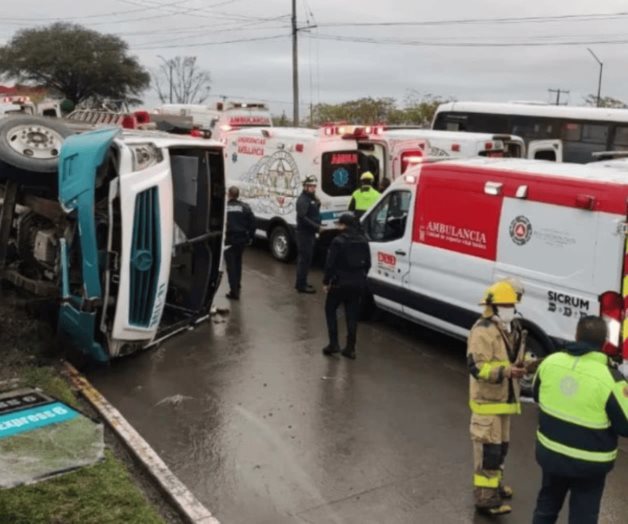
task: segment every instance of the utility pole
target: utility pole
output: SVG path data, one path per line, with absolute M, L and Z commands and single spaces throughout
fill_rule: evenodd
M 601 90 L 603 70 L 603 63 L 597 56 L 590 48 L 586 48 L 600 66 L 598 82 L 597 99 L 597 107 L 601 107 Z
M 299 127 L 299 83 L 298 60 L 298 38 L 297 15 L 297 4 L 296 0 L 292 0 L 292 55 L 293 77 L 293 124 L 295 127 Z
M 555 89 L 548 89 L 548 92 L 551 93 L 556 93 L 556 105 L 560 105 L 560 100 L 561 94 L 568 94 L 571 92 L 567 90 Z

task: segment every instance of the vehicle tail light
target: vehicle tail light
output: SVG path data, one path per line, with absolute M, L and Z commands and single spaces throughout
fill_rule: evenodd
M 122 127 L 126 129 L 136 129 L 137 127 L 137 120 L 135 116 L 131 115 L 126 115 L 122 118 L 121 125 Z
M 411 167 L 422 163 L 424 158 L 424 154 L 422 150 L 404 151 L 401 156 L 401 174 L 403 174 Z
M 487 150 L 488 151 L 493 149 L 493 143 L 491 142 L 486 142 L 485 145 L 485 150 Z
M 608 291 L 599 296 L 600 310 L 600 316 L 606 321 L 608 329 L 607 341 L 604 347 L 604 352 L 612 356 L 616 356 L 620 354 L 621 336 L 621 330 L 624 319 L 624 299 L 619 293 L 612 291 Z
M 302 144 L 296 144 L 295 148 L 296 152 L 298 152 L 300 153 L 304 151 L 304 145 Z
M 460 152 L 460 144 L 452 144 L 451 148 L 452 152 Z

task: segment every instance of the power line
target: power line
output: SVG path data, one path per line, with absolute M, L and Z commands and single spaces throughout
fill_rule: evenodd
M 619 45 L 628 44 L 628 39 L 611 40 L 605 39 L 584 41 L 580 40 L 547 42 L 531 41 L 509 42 L 487 41 L 429 41 L 382 39 L 378 39 L 366 37 L 351 37 L 339 35 L 320 34 L 310 36 L 316 39 L 358 43 L 363 43 L 383 45 L 395 45 L 425 47 L 447 47 L 451 48 L 464 47 L 490 48 L 527 47 L 578 46 L 597 45 Z
M 265 37 L 258 37 L 237 39 L 222 41 L 215 41 L 199 43 L 159 46 L 152 46 L 138 47 L 130 46 L 133 50 L 167 49 L 211 46 L 229 44 L 264 41 L 275 40 L 286 38 L 289 35 L 284 34 L 280 35 L 276 35 Z
M 419 26 L 442 25 L 478 24 L 482 25 L 500 23 L 544 23 L 574 21 L 585 21 L 615 19 L 628 16 L 628 12 L 622 11 L 623 12 L 609 13 L 573 14 L 559 15 L 520 17 L 482 18 L 453 19 L 449 19 L 418 21 L 396 21 L 374 22 L 342 22 L 320 23 L 320 27 L 372 27 L 379 26 L 383 27 L 396 26 Z

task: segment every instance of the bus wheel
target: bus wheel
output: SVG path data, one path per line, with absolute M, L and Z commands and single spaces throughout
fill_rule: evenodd
M 271 231 L 269 237 L 269 245 L 272 256 L 279 261 L 286 262 L 293 260 L 296 254 L 296 249 L 293 240 L 287 227 L 283 225 L 276 225 Z

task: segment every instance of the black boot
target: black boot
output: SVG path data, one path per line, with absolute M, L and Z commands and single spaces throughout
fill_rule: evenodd
M 355 344 L 356 342 L 355 337 L 347 337 L 347 343 L 345 348 L 343 349 L 341 354 L 345 357 L 349 359 L 354 360 L 356 359 Z
M 339 344 L 334 344 L 330 343 L 322 350 L 324 355 L 329 356 L 331 356 L 340 352 L 341 351 L 338 345 Z

